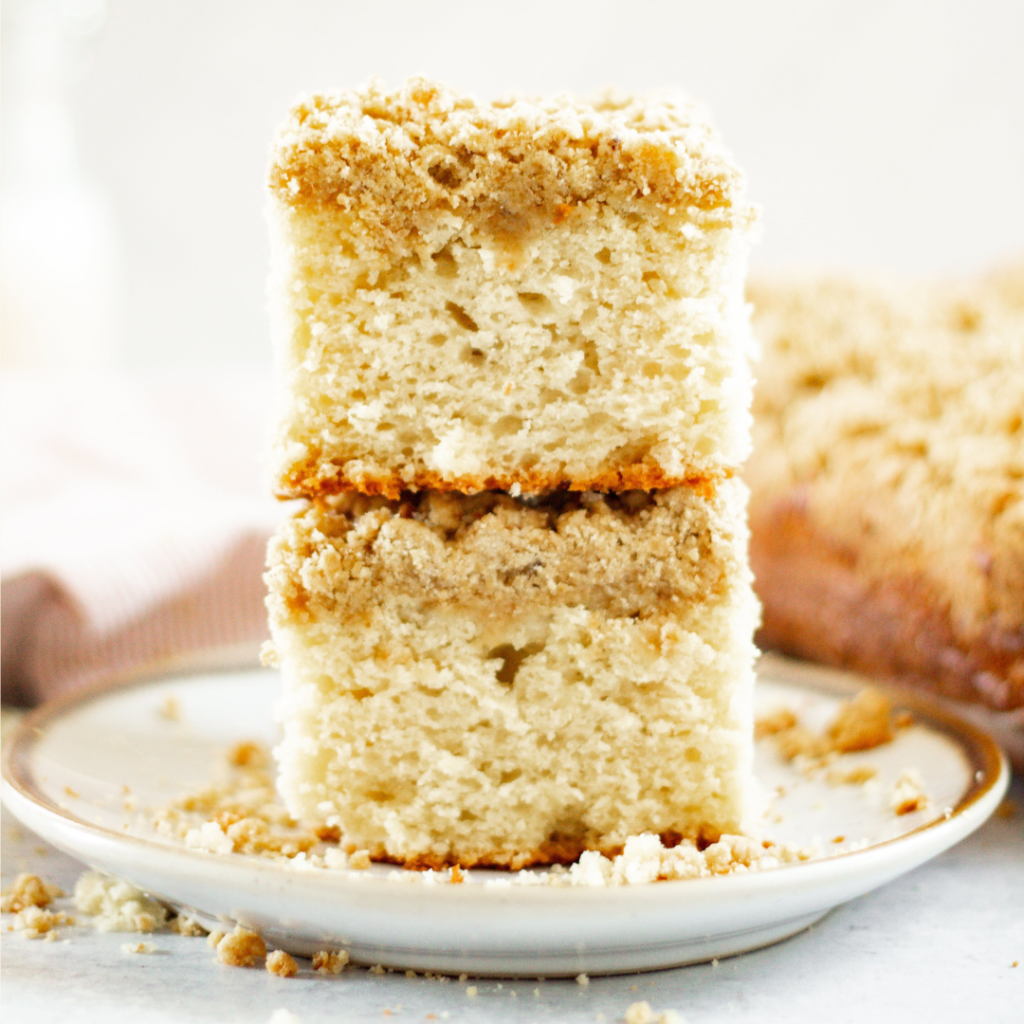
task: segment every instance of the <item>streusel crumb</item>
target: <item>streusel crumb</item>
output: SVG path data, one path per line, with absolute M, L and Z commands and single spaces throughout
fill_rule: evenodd
M 842 753 L 872 749 L 891 741 L 894 733 L 891 717 L 891 705 L 884 693 L 873 687 L 866 687 L 857 694 L 852 701 L 842 705 L 839 713 L 827 732 L 833 750 Z
M 349 962 L 349 954 L 344 950 L 335 951 L 323 950 L 314 954 L 312 965 L 314 972 L 336 975 L 340 974 Z
M 237 853 L 290 859 L 310 851 L 322 841 L 334 842 L 329 833 L 319 834 L 322 830 L 303 827 L 290 816 L 277 797 L 270 767 L 270 755 L 266 747 L 253 741 L 236 743 L 227 751 L 222 769 L 224 777 L 211 785 L 182 797 L 153 813 L 152 824 L 158 833 L 183 841 L 188 847 L 218 854 Z
M 141 941 L 136 943 L 125 943 L 121 945 L 121 951 L 126 953 L 135 954 L 152 954 L 157 952 L 157 948 L 153 943 Z
M 831 786 L 844 785 L 862 785 L 877 776 L 877 769 L 868 765 L 859 765 L 846 770 L 834 770 L 827 773 L 826 780 Z
M 57 887 L 46 882 L 36 875 L 28 873 L 20 873 L 10 888 L 3 891 L 0 901 L 0 911 L 7 913 L 17 913 L 31 907 L 45 908 L 55 899 L 63 896 L 63 892 Z
M 168 915 L 167 908 L 127 882 L 95 871 L 87 871 L 79 878 L 75 886 L 74 899 L 76 908 L 81 912 L 94 918 L 94 926 L 99 931 L 152 932 L 166 923 Z
M 298 972 L 298 965 L 294 958 L 283 950 L 274 950 L 266 956 L 266 968 L 268 972 L 277 976 L 289 978 L 295 976 Z
M 890 799 L 890 806 L 896 814 L 901 816 L 926 808 L 930 801 L 924 789 L 920 774 L 914 769 L 905 769 L 892 788 Z
M 56 912 L 44 909 L 34 905 L 30 905 L 16 914 L 13 926 L 15 930 L 22 931 L 26 939 L 38 939 L 44 937 L 51 940 L 56 938 L 56 929 L 63 925 L 72 925 L 76 923 L 74 918 L 61 911 Z
M 224 936 L 216 946 L 217 960 L 229 966 L 242 967 L 255 967 L 264 962 L 267 954 L 266 946 L 263 940 L 257 933 L 237 925 L 234 931 Z
M 757 719 L 755 723 L 755 738 L 759 739 L 771 735 L 776 735 L 792 728 L 797 725 L 797 719 L 795 714 L 791 709 L 783 707 Z
M 810 760 L 827 761 L 838 754 L 857 752 L 875 748 L 891 741 L 899 728 L 907 728 L 913 721 L 905 712 L 894 717 L 889 699 L 882 691 L 874 687 L 865 687 L 851 700 L 842 702 L 835 718 L 821 736 L 800 724 L 795 714 L 789 709 L 779 709 L 755 721 L 755 734 L 758 738 L 774 736 L 779 753 L 787 762 L 801 756 Z M 843 781 L 862 782 L 871 776 L 849 778 Z
M 265 747 L 253 741 L 242 741 L 233 746 L 229 751 L 227 757 L 229 764 L 236 767 L 256 769 L 266 767 L 268 763 L 268 756 Z
M 169 921 L 169 927 L 171 931 L 186 937 L 200 937 L 208 935 L 206 929 L 196 921 L 186 915 L 180 915 Z

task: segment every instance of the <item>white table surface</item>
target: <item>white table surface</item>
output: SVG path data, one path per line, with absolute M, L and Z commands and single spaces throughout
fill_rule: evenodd
M 1012 817 L 997 815 L 964 843 L 902 879 L 836 910 L 815 927 L 773 947 L 710 964 L 639 975 L 591 979 L 586 988 L 572 981 L 476 981 L 477 997 L 467 996 L 468 983 L 348 970 L 338 977 L 315 976 L 303 960 L 298 978 L 280 979 L 261 971 L 218 965 L 204 940 L 170 935 L 96 934 L 87 924 L 63 930 L 62 942 L 31 941 L 8 929 L 13 919 L 5 914 L 0 944 L 4 1024 L 164 1024 L 168 1022 L 268 1022 L 276 1009 L 285 1008 L 306 1024 L 362 1022 L 448 1020 L 453 1024 L 620 1021 L 631 1002 L 647 1000 L 655 1010 L 676 1009 L 689 1024 L 843 1022 L 913 1021 L 999 1024 L 1024 1021 L 1024 782 L 1018 778 L 1011 789 Z M 32 871 L 70 891 L 83 866 L 27 833 L 5 810 L 2 825 L 2 875 L 6 887 L 22 869 Z M 122 952 L 121 944 L 147 937 L 159 950 L 150 956 Z

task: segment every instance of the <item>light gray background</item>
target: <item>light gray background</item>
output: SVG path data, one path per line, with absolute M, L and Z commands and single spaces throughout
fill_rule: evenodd
M 270 364 L 263 291 L 268 250 L 262 217 L 262 185 L 270 138 L 292 99 L 303 90 L 359 83 L 376 73 L 392 85 L 419 71 L 488 98 L 510 90 L 586 92 L 608 83 L 635 90 L 663 84 L 684 87 L 709 105 L 764 210 L 765 233 L 755 265 L 849 267 L 915 273 L 972 270 L 1024 249 L 1024 4 L 1017 2 L 748 0 L 661 2 L 522 0 L 518 2 L 289 0 L 77 0 L 82 33 L 66 100 L 83 178 L 107 205 L 121 252 L 116 337 L 107 354 L 123 366 Z M 4 56 L 17 39 L 8 23 L 29 0 L 5 0 Z

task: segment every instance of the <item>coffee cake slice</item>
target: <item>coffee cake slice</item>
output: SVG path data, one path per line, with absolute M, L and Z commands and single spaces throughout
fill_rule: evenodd
M 749 446 L 749 325 L 741 289 L 755 215 L 744 197 L 745 183 L 700 109 L 677 93 L 582 103 L 566 98 L 484 104 L 420 79 L 392 93 L 379 86 L 312 96 L 294 107 L 274 146 L 269 189 L 273 260 L 271 303 L 281 386 L 273 453 L 276 487 L 283 496 L 309 496 L 351 490 L 394 497 L 410 489 L 523 491 L 652 489 L 727 476 L 742 462 Z
M 618 851 L 630 835 L 651 831 L 670 844 L 684 837 L 710 840 L 741 829 L 751 780 L 753 628 L 758 614 L 746 562 L 745 489 L 729 480 L 714 491 L 687 488 L 616 495 L 564 494 L 527 502 L 489 491 L 474 496 L 429 492 L 394 501 L 352 494 L 321 500 L 289 521 L 271 545 L 268 577 L 271 630 L 284 681 L 278 786 L 294 816 L 335 826 L 376 859 L 422 867 L 493 865 L 513 867 L 576 859 L 583 850 Z
M 1002 712 L 1024 706 L 1024 263 L 977 278 L 951 282 L 883 283 L 841 277 L 761 280 L 749 291 L 756 305 L 755 325 L 764 349 L 755 403 L 755 452 L 745 472 L 751 487 L 751 558 L 766 613 L 761 643 L 794 654 L 925 687 Z

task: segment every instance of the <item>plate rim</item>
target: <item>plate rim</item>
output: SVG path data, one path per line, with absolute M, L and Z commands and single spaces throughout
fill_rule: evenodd
M 711 884 L 716 892 L 743 890 L 751 883 L 759 889 L 774 888 L 769 877 L 782 884 L 796 867 L 808 884 L 850 863 L 851 857 L 868 869 L 870 860 L 884 859 L 895 845 L 908 852 L 944 829 L 955 834 L 941 851 L 969 835 L 991 815 L 1009 785 L 1009 762 L 994 739 L 938 698 L 842 670 L 764 652 L 756 664 L 757 677 L 769 682 L 788 682 L 837 697 L 847 696 L 866 686 L 876 686 L 888 694 L 896 711 L 907 710 L 954 740 L 970 761 L 971 784 L 952 810 L 901 835 L 863 847 L 761 871 L 693 879 L 661 881 L 654 885 L 590 886 L 517 885 L 497 871 L 487 873 L 500 884 L 418 886 L 380 873 L 309 869 L 328 889 L 365 891 L 369 886 L 401 886 L 400 892 L 430 891 L 435 898 L 479 898 L 485 893 L 515 893 L 517 901 L 584 900 L 588 894 L 601 893 L 603 899 L 634 899 L 647 892 L 666 894 L 665 886 L 697 895 Z M 211 673 L 226 674 L 261 670 L 254 644 L 238 644 L 162 659 L 106 675 L 72 691 L 60 694 L 29 712 L 17 726 L 3 750 L 2 771 L 4 798 L 16 816 L 19 803 L 52 820 L 55 827 L 76 831 L 121 846 L 130 845 L 162 857 L 185 858 L 191 863 L 273 874 L 308 874 L 274 860 L 241 854 L 217 854 L 120 832 L 86 820 L 54 802 L 34 784 L 30 758 L 32 747 L 48 726 L 89 703 L 134 687 Z M 397 872 L 401 866 L 385 865 Z M 987 811 L 980 804 L 991 803 Z

